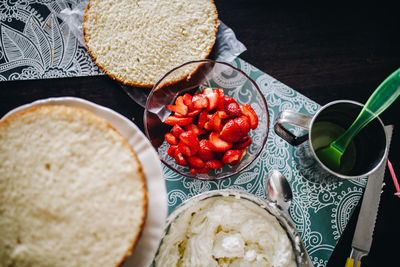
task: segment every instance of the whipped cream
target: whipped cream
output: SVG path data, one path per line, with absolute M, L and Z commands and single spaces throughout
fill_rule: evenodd
M 155 261 L 156 266 L 259 266 L 292 267 L 296 266 L 295 257 L 292 245 L 285 231 L 275 217 L 253 202 L 241 198 L 219 196 L 206 199 L 198 202 L 187 209 L 172 223 L 168 233 L 164 238 Z

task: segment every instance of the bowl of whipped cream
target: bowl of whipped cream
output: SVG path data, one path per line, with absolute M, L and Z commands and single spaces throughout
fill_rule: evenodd
M 232 190 L 216 190 L 200 194 L 184 202 L 169 215 L 167 221 L 167 225 L 152 266 L 263 266 L 286 267 L 309 266 L 308 254 L 293 223 L 281 209 L 274 204 L 249 193 Z

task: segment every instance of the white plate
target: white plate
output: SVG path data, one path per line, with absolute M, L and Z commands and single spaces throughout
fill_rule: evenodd
M 79 98 L 71 97 L 60 97 L 58 98 L 50 98 L 36 101 L 16 108 L 7 113 L 3 118 L 20 111 L 34 106 L 47 105 L 63 105 L 81 108 L 87 110 L 104 119 L 114 126 L 126 139 L 136 153 L 142 165 L 146 178 L 148 193 L 148 212 L 144 228 L 138 243 L 135 248 L 133 255 L 128 258 L 123 265 L 124 267 L 133 266 L 149 266 L 152 262 L 164 230 L 168 207 L 167 204 L 167 193 L 161 165 L 158 155 L 150 143 L 145 136 L 135 124 L 120 114 L 110 109 Z

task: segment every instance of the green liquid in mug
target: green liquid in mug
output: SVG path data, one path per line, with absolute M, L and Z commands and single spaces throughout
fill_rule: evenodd
M 312 130 L 311 140 L 314 150 L 318 156 L 318 151 L 320 151 L 320 148 L 326 147 L 343 133 L 345 132 L 345 129 L 339 125 L 329 122 L 322 121 L 314 123 Z M 356 147 L 353 141 L 352 141 L 346 150 L 341 159 L 341 163 L 338 169 L 331 169 L 331 170 L 344 175 L 348 174 L 352 170 L 355 165 L 356 161 Z M 324 165 L 327 166 L 321 159 L 322 158 L 318 157 Z

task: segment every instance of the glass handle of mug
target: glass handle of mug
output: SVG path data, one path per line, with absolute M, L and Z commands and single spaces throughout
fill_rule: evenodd
M 312 117 L 304 114 L 289 110 L 285 110 L 278 115 L 276 123 L 274 127 L 276 134 L 282 138 L 290 144 L 296 146 L 302 143 L 308 139 L 308 134 L 300 136 L 296 136 L 283 125 L 286 124 L 296 126 L 308 131 L 309 131 Z

